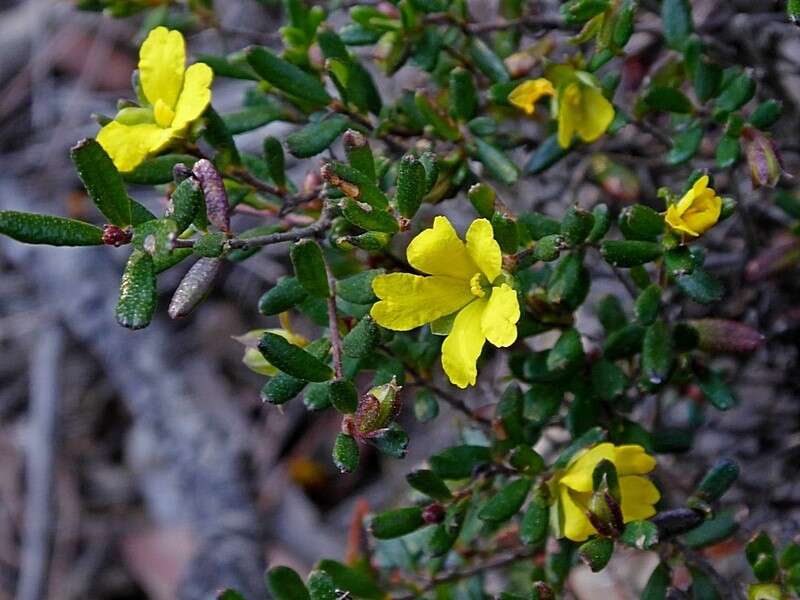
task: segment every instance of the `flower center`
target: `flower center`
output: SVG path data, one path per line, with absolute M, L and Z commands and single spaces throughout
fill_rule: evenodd
M 162 128 L 166 128 L 170 126 L 175 116 L 174 111 L 165 102 L 158 98 L 153 108 L 155 121 L 158 126 Z
M 471 278 L 470 283 L 471 292 L 477 297 L 482 298 L 486 296 L 491 290 L 491 285 L 487 278 L 481 272 L 477 273 Z

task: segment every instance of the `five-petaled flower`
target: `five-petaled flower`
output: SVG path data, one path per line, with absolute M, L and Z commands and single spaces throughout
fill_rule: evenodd
M 551 493 L 555 500 L 556 510 L 552 512 L 554 525 L 558 535 L 577 542 L 583 541 L 597 532 L 589 518 L 589 505 L 593 492 L 593 474 L 596 466 L 603 460 L 611 461 L 616 468 L 621 496 L 621 509 L 623 522 L 646 519 L 655 514 L 654 504 L 661 498 L 658 489 L 645 475 L 654 469 L 656 462 L 640 445 L 628 445 L 616 446 L 610 443 L 602 443 L 574 457 L 564 470 L 557 472 L 549 482 Z
M 210 102 L 213 72 L 205 63 L 197 63 L 185 68 L 185 42 L 181 32 L 156 26 L 149 34 L 141 46 L 138 68 L 144 107 L 126 107 L 119 111 L 114 120 L 104 126 L 97 135 L 97 140 L 110 156 L 118 169 L 123 172 L 132 170 L 146 158 L 162 150 L 176 138 L 181 137 L 191 123 L 201 116 Z
M 476 363 L 486 340 L 497 347 L 509 347 L 516 339 L 520 311 L 516 292 L 507 282 L 502 270 L 502 254 L 489 221 L 485 219 L 474 220 L 466 234 L 466 244 L 461 240 L 446 217 L 437 216 L 432 228 L 424 230 L 412 240 L 407 249 L 408 262 L 414 268 L 428 276 L 405 273 L 395 273 L 377 276 L 373 282 L 373 289 L 380 301 L 372 306 L 371 315 L 379 325 L 392 330 L 405 331 L 454 315 L 451 329 L 442 346 L 442 365 L 450 381 L 461 388 L 475 384 L 477 373 Z
M 558 143 L 563 148 L 569 148 L 575 133 L 585 142 L 594 142 L 605 132 L 612 121 L 615 113 L 613 106 L 604 96 L 595 78 L 588 73 L 576 70 L 568 65 L 555 65 L 547 69 L 544 78 L 526 81 L 517 86 L 508 96 L 509 102 L 525 111 L 529 115 L 534 113 L 536 102 L 544 96 L 552 96 L 551 113 L 558 118 Z
M 666 212 L 665 220 L 672 229 L 695 237 L 699 236 L 718 222 L 721 213 L 722 201 L 713 188 L 708 187 L 709 177 L 706 175 L 699 178 L 677 203 L 669 205 Z

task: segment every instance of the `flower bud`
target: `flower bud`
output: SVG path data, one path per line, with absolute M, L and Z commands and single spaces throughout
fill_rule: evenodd
M 774 188 L 777 184 L 783 171 L 782 163 L 775 144 L 771 137 L 752 127 L 745 127 L 742 131 L 742 138 L 744 142 L 746 156 L 751 172 L 751 177 L 754 187 L 764 186 Z
M 751 352 L 758 348 L 764 342 L 764 336 L 756 330 L 744 324 L 735 321 L 724 319 L 709 319 L 690 320 L 689 324 L 698 332 L 698 347 L 702 350 L 713 353 L 740 352 Z
M 212 162 L 206 159 L 201 159 L 195 163 L 192 172 L 200 183 L 204 194 L 208 219 L 212 223 L 222 231 L 226 233 L 230 232 L 229 204 L 222 177 Z
M 361 435 L 368 435 L 378 430 L 385 428 L 396 418 L 400 411 L 401 403 L 398 391 L 402 388 L 396 384 L 395 377 L 388 383 L 374 387 L 362 396 L 359 400 L 355 416 L 355 422 L 357 433 Z
M 436 524 L 440 523 L 444 520 L 446 512 L 442 504 L 435 502 L 425 507 L 422 512 L 422 518 L 426 524 Z
M 133 235 L 130 229 L 124 229 L 112 224 L 107 224 L 103 226 L 102 240 L 104 245 L 111 245 L 117 247 L 130 243 Z

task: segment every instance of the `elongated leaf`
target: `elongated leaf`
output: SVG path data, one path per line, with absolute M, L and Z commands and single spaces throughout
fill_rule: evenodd
M 101 229 L 90 224 L 81 221 L 55 216 L 13 211 L 0 211 L 0 233 L 18 241 L 31 244 L 43 244 L 57 246 L 86 246 L 103 244 L 103 233 Z
M 332 374 L 331 369 L 320 360 L 305 350 L 291 343 L 282 336 L 267 332 L 262 338 L 258 346 L 260 351 L 269 362 L 285 373 L 302 380 L 319 382 L 329 380 Z
M 296 66 L 280 58 L 264 47 L 256 46 L 251 46 L 246 52 L 248 62 L 258 75 L 275 87 L 296 98 L 305 100 L 320 106 L 326 106 L 331 99 L 321 82 L 317 78 Z
M 124 327 L 132 329 L 140 329 L 146 327 L 150 322 L 157 302 L 155 271 L 152 256 L 140 250 L 134 250 L 129 259 L 122 278 L 120 289 L 120 295 L 116 310 L 116 316 L 118 323 Z
M 106 218 L 113 224 L 119 226 L 125 226 L 131 224 L 131 204 L 123 180 L 107 153 L 95 139 L 87 138 L 82 140 L 70 150 L 71 157 L 79 175 L 91 199 Z

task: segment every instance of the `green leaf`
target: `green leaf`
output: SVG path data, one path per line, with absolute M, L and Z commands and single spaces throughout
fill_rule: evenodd
M 328 281 L 325 261 L 320 246 L 316 241 L 309 239 L 304 239 L 293 244 L 290 249 L 290 256 L 294 269 L 296 279 L 309 295 L 321 298 L 326 298 L 330 296 L 331 292 Z
M 571 206 L 565 214 L 560 226 L 560 234 L 569 247 L 576 246 L 584 242 L 589 234 L 592 230 L 594 223 L 594 216 L 584 209 L 578 206 Z
M 678 51 L 682 51 L 690 34 L 693 32 L 693 27 L 691 7 L 689 0 L 663 0 L 661 8 L 661 14 L 664 30 L 664 34 L 668 46 L 673 49 Z
M 684 114 L 692 113 L 692 105 L 689 99 L 679 90 L 671 87 L 659 85 L 656 85 L 649 88 L 644 94 L 643 101 L 647 107 L 653 110 Z
M 386 195 L 378 186 L 374 178 L 358 169 L 337 161 L 332 161 L 325 164 L 322 169 L 322 174 L 328 183 L 339 188 L 342 192 L 351 197 L 374 208 L 386 209 L 389 205 L 389 201 Z
M 641 600 L 666 600 L 667 596 L 667 589 L 671 582 L 671 574 L 668 566 L 663 562 L 658 564 L 651 574 L 640 597 Z
M 432 471 L 427 469 L 420 469 L 406 474 L 406 480 L 411 487 L 435 500 L 446 501 L 451 499 L 452 495 L 449 489 L 441 478 Z
M 299 158 L 307 158 L 315 156 L 330 147 L 337 138 L 348 128 L 349 122 L 348 118 L 342 115 L 334 115 L 315 122 L 311 122 L 302 128 L 288 135 L 286 139 L 287 146 L 291 154 Z
M 468 121 L 474 116 L 478 106 L 478 96 L 473 76 L 469 71 L 461 67 L 457 67 L 450 71 L 449 80 L 449 98 L 450 114 L 455 118 L 462 121 Z
M 696 122 L 673 138 L 673 146 L 665 158 L 668 165 L 677 165 L 685 163 L 693 157 L 697 151 L 703 139 L 703 128 L 700 122 Z
M 470 56 L 479 70 L 491 80 L 496 83 L 506 82 L 510 80 L 510 76 L 505 67 L 504 63 L 479 36 L 469 36 L 469 42 L 468 51 Z
M 367 137 L 360 132 L 353 129 L 348 129 L 344 134 L 342 139 L 345 152 L 349 165 L 367 177 L 369 181 L 374 182 L 377 180 L 377 176 L 374 156 L 370 147 Z
M 205 209 L 202 191 L 199 182 L 194 178 L 190 177 L 179 183 L 171 195 L 165 214 L 165 216 L 176 222 L 178 234 L 183 232 L 192 224 L 198 211 Z
M 731 513 L 726 511 L 719 513 L 712 518 L 705 521 L 700 525 L 682 536 L 682 541 L 689 547 L 693 549 L 697 549 L 713 545 L 729 538 L 738 530 L 739 525 Z
M 386 428 L 373 432 L 367 440 L 381 452 L 394 458 L 401 459 L 406 456 L 409 440 L 407 433 L 396 423 L 392 423 Z
M 289 567 L 283 566 L 279 566 L 271 569 L 266 573 L 267 586 L 272 596 L 275 600 L 311 600 L 307 589 L 299 575 Z
M 532 480 L 526 476 L 509 482 L 485 503 L 478 513 L 478 517 L 482 520 L 497 524 L 503 523 L 516 515 L 524 503 L 532 486 Z
M 549 512 L 549 504 L 543 496 L 539 494 L 535 494 L 528 507 L 520 525 L 519 535 L 523 543 L 536 546 L 543 543 L 546 538 L 548 530 L 550 517 Z
M 18 241 L 31 244 L 43 244 L 57 246 L 80 246 L 99 245 L 103 244 L 103 233 L 101 229 L 85 222 L 62 217 L 14 211 L 0 211 L 0 233 Z
M 694 89 L 699 101 L 704 104 L 717 95 L 722 81 L 722 69 L 716 64 L 704 59 L 700 59 L 695 69 L 693 80 Z
M 643 290 L 637 298 L 634 305 L 634 313 L 639 324 L 646 326 L 653 324 L 659 313 L 662 289 L 656 284 L 651 284 Z
M 280 58 L 264 47 L 252 46 L 246 50 L 247 61 L 259 77 L 265 80 L 275 87 L 295 98 L 303 100 L 319 106 L 326 106 L 331 100 L 322 83 L 317 78 L 292 64 Z
M 706 271 L 696 266 L 691 273 L 677 277 L 676 281 L 680 290 L 693 300 L 701 304 L 709 304 L 718 301 L 723 297 L 724 289 L 722 285 L 719 281 Z
M 441 478 L 447 480 L 464 479 L 470 476 L 474 468 L 491 460 L 489 450 L 486 446 L 462 445 L 448 448 L 430 457 L 429 461 L 432 471 Z
M 227 57 L 205 54 L 201 54 L 197 56 L 197 62 L 202 62 L 208 65 L 213 70 L 215 75 L 223 77 L 246 80 L 257 81 L 258 77 L 250 69 L 233 63 Z
M 610 360 L 615 360 L 632 356 L 641 350 L 646 330 L 638 324 L 629 324 L 619 329 L 614 330 L 607 338 L 603 348 L 604 356 Z
M 624 373 L 619 367 L 609 360 L 602 359 L 592 363 L 591 376 L 591 383 L 595 393 L 603 400 L 609 402 L 621 395 L 624 391 L 628 382 Z
M 439 413 L 439 405 L 434 394 L 428 389 L 423 388 L 418 390 L 415 396 L 413 406 L 415 418 L 422 423 L 430 421 L 436 418 Z
M 564 331 L 548 354 L 547 361 L 547 366 L 550 371 L 564 371 L 573 369 L 581 365 L 584 359 L 584 354 L 581 337 L 578 331 L 574 327 Z
M 297 396 L 303 389 L 308 382 L 304 380 L 293 377 L 285 373 L 278 373 L 265 384 L 260 392 L 260 396 L 263 402 L 268 402 L 275 405 L 280 405 L 285 403 Z M 325 338 L 321 338 L 314 341 L 306 347 L 307 352 L 319 360 L 325 360 L 330 349 L 330 341 Z
M 394 233 L 398 232 L 399 226 L 397 220 L 385 210 L 379 208 L 375 208 L 365 203 L 361 203 L 351 198 L 344 198 L 341 202 L 343 216 L 351 223 L 356 226 L 371 232 Z
M 544 172 L 563 158 L 569 153 L 569 148 L 562 148 L 559 143 L 557 134 L 552 134 L 541 143 L 530 157 L 523 170 L 527 175 L 534 175 Z
M 332 375 L 331 369 L 320 360 L 305 350 L 291 343 L 283 337 L 274 333 L 266 332 L 261 339 L 258 345 L 259 350 L 270 363 L 283 372 L 296 378 L 308 381 L 319 382 L 328 380 Z
M 374 516 L 369 523 L 369 531 L 376 539 L 392 539 L 406 535 L 418 529 L 424 525 L 424 521 L 422 517 L 422 508 L 415 506 L 385 511 Z
M 689 589 L 690 595 L 692 600 L 722 600 L 722 599 L 711 578 L 697 567 L 689 567 L 692 578 L 692 583 Z
M 86 137 L 70 150 L 72 160 L 89 196 L 101 212 L 112 224 L 123 227 L 131 223 L 131 204 L 124 183 L 112 160 L 96 140 Z
M 379 340 L 380 334 L 379 329 L 374 320 L 369 316 L 364 316 L 358 323 L 342 340 L 342 351 L 346 356 L 354 358 L 362 358 L 367 356 L 373 351 Z
M 627 523 L 619 539 L 624 544 L 640 550 L 648 550 L 657 544 L 659 540 L 657 525 L 649 521 L 632 521 Z
M 329 382 L 329 393 L 331 402 L 338 412 L 345 414 L 351 414 L 355 412 L 358 405 L 358 392 L 354 384 L 348 380 L 337 379 Z
M 350 473 L 355 471 L 359 462 L 359 451 L 358 444 L 352 436 L 339 432 L 336 437 L 332 452 L 333 461 L 340 473 Z
M 740 73 L 728 81 L 722 90 L 716 101 L 716 108 L 721 111 L 726 112 L 732 112 L 740 108 L 752 99 L 755 94 L 756 88 L 756 82 L 750 77 L 744 73 Z
M 368 600 L 384 600 L 385 595 L 376 584 L 368 573 L 354 568 L 348 567 L 337 561 L 324 559 L 319 562 L 317 568 L 329 574 L 333 580 L 337 589 L 346 590 L 358 598 L 362 598 Z
M 475 137 L 474 140 L 476 151 L 476 157 L 486 168 L 491 177 L 506 185 L 512 185 L 518 180 L 518 170 L 516 166 L 503 152 L 493 145 L 485 141 L 479 137 Z
M 764 582 L 772 581 L 778 576 L 779 569 L 774 546 L 769 536 L 763 532 L 759 532 L 752 537 L 745 546 L 745 554 L 748 562 L 753 570 L 754 574 L 759 581 Z
M 234 590 L 231 589 L 227 589 L 217 593 L 216 600 L 247 600 L 241 594 Z
M 308 297 L 308 293 L 295 277 L 282 277 L 276 284 L 276 285 L 262 295 L 258 303 L 258 309 L 261 314 L 266 315 L 275 315 L 294 307 L 303 301 Z
M 595 537 L 588 540 L 581 545 L 578 550 L 581 560 L 590 567 L 592 572 L 598 572 L 604 569 L 612 557 L 614 543 L 612 539 L 604 537 Z
M 782 105 L 778 100 L 771 99 L 763 102 L 757 106 L 748 119 L 749 123 L 758 129 L 765 130 L 774 124 L 780 117 L 782 110 Z
M 660 257 L 662 253 L 661 245 L 653 242 L 634 240 L 609 240 L 602 243 L 601 248 L 601 253 L 605 260 L 613 266 L 627 268 L 643 265 Z
M 338 280 L 336 286 L 336 295 L 346 301 L 358 304 L 371 304 L 377 300 L 372 288 L 372 283 L 375 277 L 385 272 L 384 269 L 370 269 L 355 274 L 343 279 Z
M 281 188 L 286 187 L 285 159 L 282 144 L 275 136 L 266 136 L 263 142 L 263 154 L 269 175 L 275 184 Z
M 244 109 L 238 111 L 221 115 L 221 117 L 231 135 L 236 135 L 257 129 L 274 121 L 279 120 L 285 117 L 285 112 L 280 105 L 264 104 L 242 108 Z
M 552 303 L 561 304 L 566 308 L 575 309 L 582 304 L 588 293 L 590 284 L 590 279 L 588 271 L 583 263 L 583 255 L 579 252 L 572 252 L 562 259 L 553 271 L 547 286 L 547 300 Z
M 426 94 L 421 90 L 416 92 L 414 99 L 415 105 L 424 121 L 432 127 L 436 134 L 448 141 L 456 141 L 462 136 L 456 124 L 446 117 L 440 114 Z
M 400 214 L 404 217 L 410 219 L 415 215 L 421 204 L 423 198 L 427 192 L 426 173 L 424 166 L 416 157 L 407 153 L 401 160 L 398 166 L 395 201 Z
M 565 20 L 567 25 L 578 25 L 608 10 L 610 5 L 609 0 L 569 0 L 560 7 L 561 13 Z
M 674 357 L 673 339 L 669 330 L 663 321 L 657 321 L 648 327 L 645 333 L 642 349 L 642 373 L 652 385 L 659 385 L 665 383 L 670 373 Z
M 332 577 L 323 571 L 315 570 L 309 573 L 307 584 L 311 600 L 337 600 L 336 588 Z
M 734 461 L 724 458 L 717 461 L 702 479 L 693 493 L 689 503 L 690 509 L 694 501 L 701 501 L 707 504 L 717 501 L 728 491 L 738 478 L 740 471 L 739 467 Z
M 120 289 L 120 294 L 116 310 L 117 321 L 121 326 L 132 329 L 140 329 L 149 325 L 157 302 L 156 279 L 152 256 L 140 250 L 134 250 L 131 254 L 122 277 Z
M 175 165 L 180 164 L 191 167 L 197 159 L 195 156 L 183 154 L 166 154 L 150 158 L 145 160 L 132 170 L 121 174 L 124 181 L 128 183 L 143 185 L 157 185 L 169 183 L 173 180 L 173 169 Z

